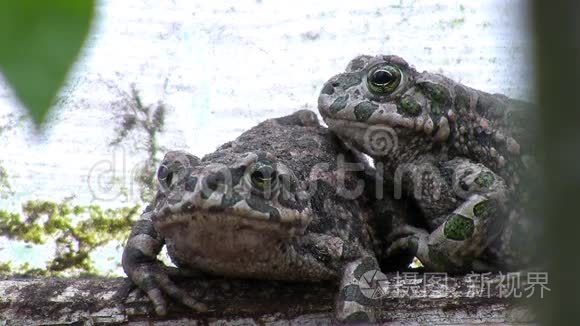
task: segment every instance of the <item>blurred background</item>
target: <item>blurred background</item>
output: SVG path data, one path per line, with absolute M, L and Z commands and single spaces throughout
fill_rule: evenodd
M 527 33 L 526 0 L 455 1 L 401 0 L 362 2 L 340 1 L 210 1 L 192 1 L 104 0 L 99 2 L 96 21 L 86 47 L 58 101 L 59 110 L 52 111 L 45 133 L 35 134 L 9 89 L 0 79 L 0 126 L 9 126 L 0 132 L 1 164 L 7 173 L 12 193 L 0 199 L 0 209 L 18 211 L 23 202 L 33 199 L 58 201 L 73 197 L 75 203 L 119 207 L 142 202 L 132 177 L 149 157 L 147 151 L 137 146 L 140 135 L 135 133 L 133 141 L 111 145 L 119 136 L 124 106 L 136 90 L 143 105 L 163 106 L 166 111 L 163 127 L 158 132 L 159 158 L 165 149 L 183 149 L 201 157 L 264 119 L 280 116 L 305 108 L 316 111 L 317 95 L 324 81 L 343 70 L 352 57 L 361 54 L 397 54 L 419 69 L 442 73 L 471 87 L 533 101 L 531 42 Z M 0 260 L 42 267 L 47 254 L 55 251 L 54 245 L 33 245 L 3 239 L 0 248 Z M 93 256 L 100 271 L 118 273 L 119 243 L 111 243 L 101 248 Z

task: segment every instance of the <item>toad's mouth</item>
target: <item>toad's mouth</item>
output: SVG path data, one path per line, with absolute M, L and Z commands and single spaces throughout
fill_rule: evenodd
M 155 222 L 156 229 L 161 233 L 170 247 L 174 248 L 184 261 L 195 262 L 200 259 L 205 262 L 215 260 L 231 262 L 239 259 L 251 257 L 255 261 L 267 261 L 271 252 L 278 249 L 299 235 L 295 233 L 297 229 L 269 221 L 244 218 L 238 215 L 232 215 L 221 212 L 198 211 L 189 213 L 172 214 L 163 220 Z
M 391 128 L 400 127 L 410 129 L 422 129 L 425 122 L 419 119 L 414 119 L 403 117 L 397 113 L 393 113 L 391 114 L 386 114 L 376 117 L 372 116 L 366 122 L 358 121 L 353 117 L 339 117 L 335 116 L 331 117 L 323 115 L 324 120 L 328 127 L 338 130 L 342 128 L 351 129 L 365 130 L 369 128 Z
M 396 151 L 400 141 L 403 141 L 405 137 L 398 137 L 401 135 L 414 134 L 429 138 L 434 142 L 443 142 L 447 140 L 451 133 L 450 125 L 448 119 L 442 118 L 436 125 L 431 118 L 420 116 L 414 119 L 404 118 L 397 114 L 392 114 L 380 118 L 372 119 L 372 118 L 365 122 L 360 122 L 347 118 L 325 117 L 324 120 L 330 129 L 341 137 L 346 143 L 354 143 L 363 147 L 365 152 L 371 155 L 384 155 L 391 151 Z
M 268 232 L 286 237 L 290 237 L 303 234 L 311 219 L 310 210 L 306 209 L 300 211 L 284 208 L 278 208 L 269 212 L 264 212 L 252 209 L 243 201 L 232 207 L 224 208 L 219 210 L 212 207 L 206 209 L 194 207 L 189 208 L 184 211 L 172 213 L 168 212 L 157 215 L 152 218 L 157 228 L 160 231 L 183 227 L 194 227 L 199 230 L 204 230 L 210 233 L 219 233 L 225 230 L 230 230 L 242 232 Z
M 404 140 L 399 138 L 399 133 L 401 128 L 387 124 L 371 124 L 344 119 L 325 118 L 325 121 L 330 129 L 345 143 L 372 157 L 390 157 L 396 154 L 401 146 L 400 141 Z

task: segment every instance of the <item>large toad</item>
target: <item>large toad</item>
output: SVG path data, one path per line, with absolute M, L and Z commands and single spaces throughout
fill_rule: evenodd
M 382 176 L 388 186 L 394 188 L 395 196 L 405 197 L 415 203 L 423 214 L 425 225 L 420 228 L 409 225 L 399 228 L 389 237 L 393 241 L 388 252 L 412 251 L 428 269 L 451 272 L 480 271 L 517 268 L 528 261 L 529 257 L 522 249 L 536 242 L 530 220 L 522 209 L 529 200 L 529 187 L 522 184 L 531 178 L 524 178 L 533 163 L 532 125 L 530 104 L 498 94 L 491 94 L 468 87 L 439 74 L 417 71 L 400 57 L 389 55 L 370 56 L 362 55 L 353 59 L 345 71 L 329 79 L 323 87 L 318 102 L 319 110 L 325 122 L 342 140 L 374 158 L 377 170 L 384 171 Z
M 360 158 L 344 148 L 331 132 L 319 125 L 316 115 L 310 111 L 303 110 L 289 116 L 265 121 L 201 159 L 179 150 L 167 153 L 158 170 L 159 190 L 155 200 L 145 211 L 133 229 L 123 254 L 123 267 L 130 279 L 149 295 L 158 314 L 165 314 L 167 309 L 165 295 L 199 311 L 207 310 L 206 306 L 175 285 L 169 277 L 165 267 L 156 257 L 165 244 L 172 260 L 179 268 L 230 277 L 313 282 L 333 279 L 340 285 L 336 311 L 337 320 L 371 321 L 374 317 L 367 298 L 361 294 L 357 282 L 363 274 L 379 270 L 377 253 L 382 246 L 375 234 L 375 221 L 366 195 L 363 171 L 369 167 Z

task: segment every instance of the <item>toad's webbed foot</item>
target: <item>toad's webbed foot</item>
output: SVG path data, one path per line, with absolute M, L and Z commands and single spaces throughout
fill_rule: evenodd
M 390 244 L 387 249 L 386 253 L 387 257 L 397 256 L 400 253 L 411 253 L 421 261 L 424 266 L 431 265 L 428 253 L 429 233 L 422 229 L 408 225 L 404 225 L 397 228 L 388 236 L 387 241 Z
M 161 262 L 157 262 L 149 264 L 143 263 L 135 267 L 129 275 L 131 279 L 140 289 L 144 291 L 153 303 L 155 310 L 158 315 L 165 315 L 167 312 L 167 302 L 164 295 L 168 295 L 174 301 L 189 307 L 198 312 L 206 312 L 208 309 L 205 304 L 195 299 L 184 290 L 180 288 L 171 280 L 163 267 Z

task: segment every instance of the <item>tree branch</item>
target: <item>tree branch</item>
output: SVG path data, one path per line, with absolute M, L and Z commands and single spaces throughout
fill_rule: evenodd
M 139 325 L 148 325 L 152 321 L 164 321 L 163 325 L 205 324 L 234 325 L 249 324 L 272 325 L 324 325 L 332 322 L 333 301 L 336 291 L 336 284 L 304 284 L 249 280 L 201 279 L 182 280 L 178 283 L 197 297 L 202 297 L 212 311 L 203 314 L 195 313 L 175 304 L 170 306 L 170 314 L 163 318 L 155 316 L 149 301 L 124 278 L 97 278 L 71 279 L 49 278 L 20 278 L 0 279 L 0 325 L 62 324 L 113 325 L 130 322 Z M 474 287 L 473 279 L 466 277 L 446 277 L 445 284 L 428 282 L 421 273 L 414 279 L 402 279 L 396 274 L 388 274 L 382 288 L 387 290 L 385 298 L 377 301 L 380 320 L 384 323 L 427 324 L 453 324 L 490 323 L 504 325 L 533 323 L 535 316 L 525 304 L 504 298 L 505 294 L 495 285 L 502 283 L 499 275 L 493 275 L 486 278 L 487 289 Z

